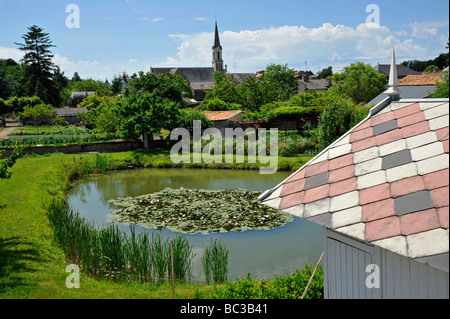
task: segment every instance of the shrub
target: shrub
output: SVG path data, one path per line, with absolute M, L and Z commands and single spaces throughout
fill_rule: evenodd
M 366 117 L 369 111 L 369 108 L 362 106 L 358 106 L 350 102 L 343 100 L 337 100 L 322 113 L 319 120 L 319 124 L 317 128 L 317 136 L 319 141 L 318 148 L 319 151 L 325 148 L 357 124 Z
M 193 131 L 193 121 L 196 120 L 200 120 L 201 122 L 201 126 L 202 130 L 213 126 L 213 124 L 201 111 L 189 108 L 185 108 L 187 109 L 182 109 L 180 110 L 180 114 L 178 118 L 178 124 L 179 126 L 188 130 L 192 137 Z
M 200 107 L 202 109 L 210 111 L 217 111 L 234 110 L 238 110 L 242 108 L 243 107 L 239 104 L 235 103 L 228 103 L 218 98 L 213 98 L 203 102 Z
M 228 282 L 224 288 L 216 289 L 215 293 L 213 297 L 221 299 L 300 299 L 315 267 L 307 263 L 301 271 L 297 270 L 295 274 L 286 276 L 276 276 L 271 282 L 264 279 L 258 280 L 252 279 L 250 274 L 246 277 L 239 278 L 233 282 Z M 306 299 L 319 299 L 323 298 L 323 268 L 321 265 L 316 272 L 314 277 L 305 296 Z
M 52 120 L 52 124 L 54 125 L 61 126 L 68 126 L 68 124 L 65 119 L 64 117 L 58 116 L 56 117 Z

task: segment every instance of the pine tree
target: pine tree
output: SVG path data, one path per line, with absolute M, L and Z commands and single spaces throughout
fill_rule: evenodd
M 32 96 L 39 96 L 45 103 L 59 106 L 61 102 L 58 90 L 53 80 L 52 81 L 54 66 L 52 60 L 53 56 L 50 50 L 51 47 L 55 47 L 52 43 L 48 34 L 43 32 L 43 29 L 35 25 L 28 27 L 29 32 L 21 37 L 25 43 L 15 43 L 25 54 L 22 60 L 26 65 L 25 77 L 26 81 L 25 86 L 27 95 Z

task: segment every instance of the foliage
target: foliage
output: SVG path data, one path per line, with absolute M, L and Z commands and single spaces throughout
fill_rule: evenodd
M 429 60 L 427 61 L 411 60 L 402 62 L 402 66 L 403 65 L 409 68 L 418 72 L 421 72 L 431 65 L 435 65 L 440 70 L 444 69 L 445 67 L 449 66 L 449 53 L 441 53 L 439 56 L 434 59 Z
M 366 117 L 369 111 L 368 107 L 355 105 L 354 103 L 343 100 L 337 100 L 326 109 L 326 110 L 322 112 L 317 129 L 317 133 L 319 142 L 318 149 L 320 151 L 329 145 Z
M 445 71 L 447 72 L 443 72 L 443 82 L 440 82 L 436 84 L 436 90 L 432 95 L 433 98 L 449 98 L 449 71 Z
M 131 236 L 128 236 L 115 225 L 99 228 L 88 222 L 77 213 L 70 210 L 64 202 L 54 200 L 46 205 L 46 212 L 49 220 L 54 230 L 53 235 L 54 241 L 61 245 L 66 257 L 67 262 L 79 264 L 86 273 L 95 278 L 102 278 L 116 281 L 135 280 L 142 283 L 151 281 L 155 282 L 165 280 L 171 272 L 169 243 L 166 238 L 165 242 L 160 234 L 152 234 L 152 241 L 146 231 L 136 237 L 134 226 L 130 227 Z M 177 236 L 173 239 L 174 271 L 175 278 L 180 281 L 187 281 L 190 277 L 190 272 L 193 256 L 192 249 L 187 239 L 182 236 Z
M 83 79 L 85 80 L 80 80 L 72 82 L 71 83 L 69 87 L 72 93 L 73 92 L 78 92 L 95 91 L 97 95 L 102 96 L 106 96 L 111 95 L 111 90 L 110 92 L 109 86 L 98 80 L 88 79 Z
M 53 136 L 31 137 L 24 137 L 20 139 L 24 145 L 28 146 L 51 145 L 63 145 L 85 143 L 90 143 L 111 141 L 115 139 L 120 138 L 120 136 L 116 134 L 89 134 L 91 135 L 69 136 Z M 13 147 L 15 143 L 18 138 L 10 138 L 6 139 L 0 140 L 0 148 Z
M 28 97 L 17 97 L 16 96 L 9 98 L 6 102 L 6 103 L 9 107 L 9 112 L 14 113 L 19 113 L 24 111 L 25 107 L 33 107 L 39 104 L 41 104 L 44 102 L 38 96 Z
M 297 92 L 298 86 L 297 80 L 294 76 L 294 70 L 289 68 L 287 64 L 283 65 L 271 64 L 266 67 L 264 74 L 260 77 L 260 81 L 265 82 L 273 83 L 275 85 L 276 89 L 277 100 L 287 100 Z
M 117 97 L 100 96 L 95 94 L 84 99 L 77 107 L 87 107 L 88 112 L 80 114 L 80 119 L 86 123 L 90 123 L 95 125 L 94 132 L 97 133 L 115 133 L 119 132 L 123 119 L 120 115 L 125 99 L 122 97 Z
M 75 126 L 67 126 L 65 121 L 64 125 L 44 126 L 37 127 L 35 126 L 25 126 L 17 130 L 10 133 L 9 136 L 36 135 L 83 135 L 92 134 L 91 130 L 87 129 L 83 129 L 79 127 Z
M 353 63 L 349 66 L 345 67 L 341 73 L 334 73 L 331 79 L 333 86 L 330 90 L 334 90 L 343 95 L 352 98 L 356 104 L 369 102 L 384 90 L 388 81 L 384 75 L 378 72 L 369 64 L 365 64 L 362 62 L 356 62 L 358 63 Z
M 119 115 L 123 117 L 123 121 L 120 127 L 120 131 L 127 137 L 135 137 L 143 135 L 144 137 L 145 148 L 148 148 L 148 134 L 157 134 L 163 129 L 171 130 L 177 127 L 180 109 L 186 107 L 185 98 L 192 96 L 192 91 L 186 81 L 179 75 L 146 73 L 140 72 L 138 77 L 129 83 L 131 84 L 124 91 L 125 100 L 122 106 L 119 110 Z
M 56 126 L 68 126 L 68 124 L 65 119 L 65 118 L 61 116 L 57 116 L 52 120 L 52 124 Z
M 218 98 L 213 98 L 203 102 L 200 106 L 201 109 L 209 111 L 219 111 L 234 110 L 238 110 L 242 108 L 243 107 L 239 104 L 235 103 L 228 103 Z
M 211 242 L 210 246 L 205 247 L 203 255 L 201 259 L 202 264 L 204 272 L 205 278 L 207 284 L 218 284 L 223 283 L 227 281 L 227 277 L 229 260 L 229 250 L 220 240 L 217 244 L 217 237 L 213 243 L 211 237 Z
M 243 231 L 251 229 L 269 229 L 283 225 L 293 220 L 291 215 L 281 212 L 259 203 L 257 199 L 259 192 L 235 189 L 230 189 L 222 191 L 214 191 L 190 189 L 175 189 L 167 188 L 156 193 L 129 198 L 120 198 L 108 202 L 119 208 L 110 213 L 109 219 L 112 223 L 125 224 L 133 223 L 151 229 L 161 229 L 166 228 L 174 231 L 193 234 L 198 233 L 237 231 Z
M 47 116 L 53 116 L 55 111 L 53 107 L 52 106 L 48 104 L 41 103 L 34 106 L 26 105 L 23 112 L 19 112 L 21 113 L 19 114 L 25 118 L 32 118 L 35 120 L 40 117 Z
M 40 97 L 44 103 L 59 106 L 61 102 L 59 92 L 55 83 L 52 78 L 54 65 L 52 61 L 53 56 L 49 48 L 54 47 L 48 33 L 43 32 L 43 29 L 35 25 L 28 27 L 29 32 L 21 37 L 25 43 L 16 43 L 19 47 L 19 49 L 25 52 L 24 56 L 22 60 L 26 66 L 25 73 L 25 90 L 27 95 L 31 96 L 35 95 Z
M 15 164 L 16 160 L 22 156 L 22 154 L 24 146 L 16 142 L 16 145 L 12 153 L 9 158 L 3 159 L 2 160 L 2 156 L 4 152 L 0 150 L 0 179 L 9 179 L 11 176 L 11 172 L 8 171 L 8 168 L 10 168 Z
M 430 65 L 423 71 L 426 72 L 434 72 L 439 71 L 439 68 L 435 65 Z
M 329 68 L 325 68 L 320 71 L 319 71 L 317 75 L 318 75 L 319 79 L 323 79 L 329 76 L 331 77 L 333 75 L 332 66 L 327 67 Z
M 297 270 L 295 274 L 288 276 L 276 276 L 271 282 L 264 279 L 258 280 L 252 279 L 250 274 L 246 277 L 239 278 L 233 282 L 227 282 L 225 287 L 217 289 L 213 297 L 219 299 L 300 299 L 312 274 L 314 267 L 307 263 L 301 271 Z M 319 299 L 323 298 L 323 267 L 319 266 L 312 281 L 305 298 L 308 299 Z
M 150 93 L 163 99 L 167 99 L 179 103 L 181 107 L 186 107 L 184 98 L 190 98 L 194 95 L 187 81 L 182 78 L 181 76 L 168 73 L 155 75 L 154 73 L 145 73 L 141 71 L 136 79 L 130 82 L 129 86 L 125 89 L 124 96 L 127 98 L 134 98 L 138 96 Z
M 206 91 L 206 95 L 203 103 L 207 102 L 206 103 L 210 100 L 216 100 L 214 99 L 220 100 L 226 103 L 226 104 L 235 103 L 239 104 L 241 101 L 239 94 L 234 83 L 232 79 L 225 74 L 221 72 L 216 71 L 213 73 L 214 83 L 212 89 Z
M 213 127 L 213 123 L 205 116 L 205 114 L 198 110 L 188 108 L 184 109 L 181 109 L 180 112 L 178 120 L 178 126 L 187 129 L 190 133 L 192 137 L 193 131 L 193 121 L 196 120 L 200 120 L 201 122 L 201 126 L 202 130 L 207 129 L 205 128 Z
M 25 64 L 19 64 L 12 59 L 0 59 L 0 98 L 7 99 L 13 96 L 19 96 L 23 94 L 24 89 L 23 85 L 25 69 Z

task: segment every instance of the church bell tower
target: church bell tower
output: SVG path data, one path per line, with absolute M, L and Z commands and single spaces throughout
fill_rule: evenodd
M 217 25 L 217 21 L 216 20 L 215 27 L 215 33 L 214 44 L 212 48 L 212 55 L 213 59 L 212 60 L 212 64 L 214 71 L 217 71 L 225 73 L 227 72 L 226 68 L 224 68 L 222 56 L 222 47 L 220 44 L 219 34 Z

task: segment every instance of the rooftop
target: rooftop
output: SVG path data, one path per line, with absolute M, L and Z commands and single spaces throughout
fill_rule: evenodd
M 217 121 L 226 120 L 231 118 L 243 112 L 240 110 L 232 110 L 230 111 L 205 111 L 203 112 L 208 119 L 212 121 Z
M 449 235 L 449 104 L 448 99 L 402 100 L 391 102 L 387 99 L 373 108 L 369 116 L 297 171 L 273 189 L 265 192 L 259 199 L 265 204 L 319 224 L 361 241 L 375 245 L 448 271 Z
M 408 75 L 420 75 L 420 73 L 409 68 L 401 64 L 397 64 L 397 74 L 399 78 L 402 78 Z M 390 64 L 377 64 L 374 68 L 374 69 L 383 74 L 387 76 L 389 76 L 390 72 Z
M 435 85 L 438 83 L 443 81 L 442 78 L 442 72 L 425 72 L 419 75 L 409 75 L 401 79 L 398 84 L 400 86 L 416 86 L 431 85 Z

